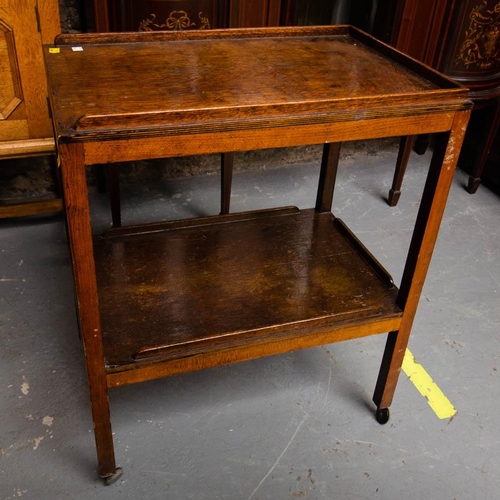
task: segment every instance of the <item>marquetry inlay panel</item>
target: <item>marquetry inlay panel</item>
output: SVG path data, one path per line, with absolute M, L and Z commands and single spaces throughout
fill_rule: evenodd
M 450 76 L 456 79 L 476 79 L 494 82 L 496 86 L 500 80 L 500 0 L 465 0 L 460 7 L 454 29 L 453 43 L 448 53 L 448 57 L 442 70 Z
M 168 30 L 172 30 L 179 31 L 187 29 L 210 29 L 210 19 L 201 12 L 198 13 L 198 19 L 191 19 L 186 11 L 177 10 L 169 13 L 165 20 L 163 22 L 159 19 L 157 19 L 157 14 L 151 14 L 148 18 L 141 21 L 138 28 L 139 31 Z

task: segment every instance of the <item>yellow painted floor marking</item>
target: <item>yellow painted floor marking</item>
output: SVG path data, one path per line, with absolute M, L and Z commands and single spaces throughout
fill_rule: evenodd
M 403 371 L 410 379 L 422 396 L 426 398 L 430 406 L 440 419 L 445 419 L 453 417 L 457 411 L 448 399 L 435 383 L 426 371 L 421 364 L 417 363 L 412 353 L 407 348 L 404 358 L 402 366 Z

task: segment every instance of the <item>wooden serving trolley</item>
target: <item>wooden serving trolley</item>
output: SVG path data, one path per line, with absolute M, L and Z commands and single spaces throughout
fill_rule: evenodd
M 110 484 L 122 473 L 115 463 L 107 388 L 389 331 L 374 397 L 377 421 L 386 423 L 423 284 L 431 257 L 470 112 L 467 89 L 366 34 L 346 25 L 334 27 L 270 28 L 197 32 L 63 35 L 45 49 L 54 124 L 61 169 L 80 324 L 86 360 L 100 476 Z M 288 207 L 110 229 L 103 235 L 92 237 L 85 169 L 87 165 L 176 156 L 304 145 L 325 144 L 315 209 Z M 330 213 L 341 141 L 437 132 L 437 140 L 400 287 L 396 287 L 389 275 L 342 221 Z

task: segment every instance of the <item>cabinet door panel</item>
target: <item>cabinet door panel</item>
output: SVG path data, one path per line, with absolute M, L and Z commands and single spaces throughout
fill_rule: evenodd
M 19 138 L 23 139 L 29 137 L 26 115 L 21 82 L 21 77 L 16 46 L 16 40 L 17 28 L 19 24 L 16 17 L 11 11 L 11 3 L 6 0 L 0 0 L 0 140 L 12 140 Z
M 0 0 L 0 140 L 21 140 L 48 137 L 52 136 L 52 128 L 46 100 L 47 90 L 42 52 L 42 38 L 37 17 L 37 0 Z M 43 12 L 45 17 L 49 11 L 45 9 L 45 2 Z M 59 16 L 55 15 L 56 20 L 58 29 Z M 52 35 L 47 41 L 54 39 Z
M 20 120 L 11 120 L 13 119 L 1 120 L 0 118 L 0 141 L 9 141 L 29 139 L 29 135 L 28 124 L 26 119 Z

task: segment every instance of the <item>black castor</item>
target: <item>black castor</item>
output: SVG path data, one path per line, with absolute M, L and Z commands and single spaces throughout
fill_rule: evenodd
M 389 408 L 378 408 L 376 412 L 376 419 L 381 425 L 385 424 L 389 421 L 390 417 L 390 413 Z
M 121 467 L 117 467 L 115 473 L 111 475 L 104 478 L 103 477 L 104 483 L 107 487 L 108 486 L 114 483 L 121 477 L 123 473 L 123 469 Z

